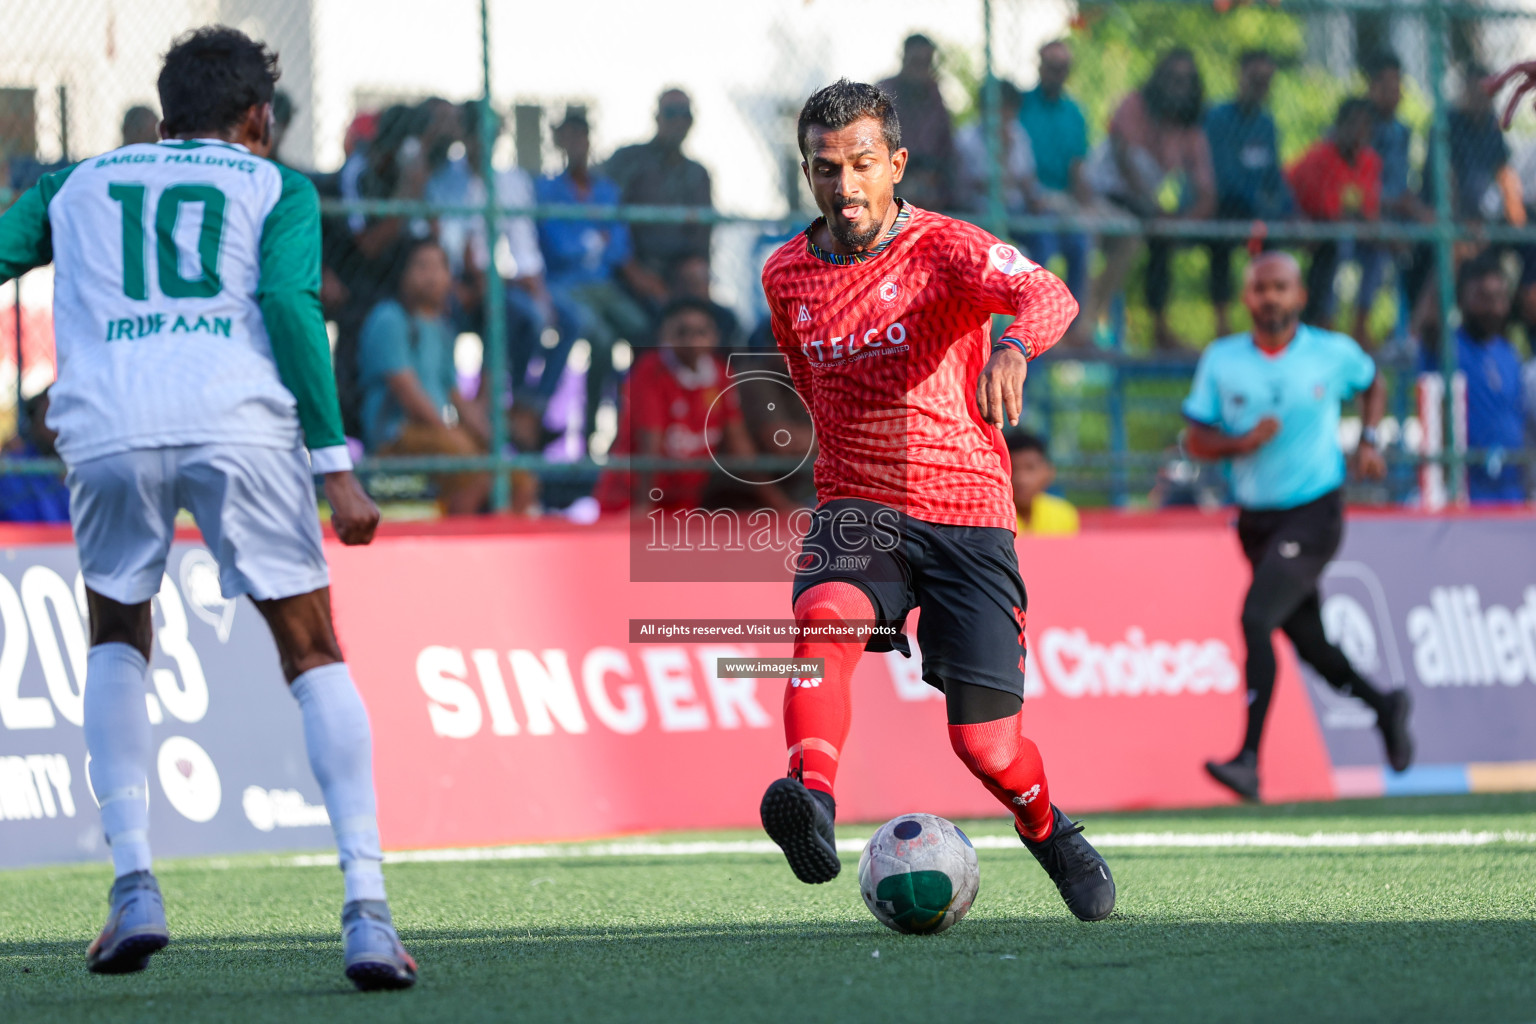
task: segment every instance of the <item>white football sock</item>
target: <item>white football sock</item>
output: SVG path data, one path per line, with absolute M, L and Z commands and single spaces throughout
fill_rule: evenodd
M 344 661 L 315 668 L 297 677 L 289 687 L 302 712 L 306 745 L 311 767 L 321 788 L 338 847 L 340 865 L 344 875 L 346 902 L 361 899 L 384 900 L 385 896 L 372 771 L 371 731 L 366 710 Z
M 125 643 L 107 643 L 90 647 L 87 662 L 87 680 L 83 695 L 85 740 L 90 757 L 89 776 L 100 809 L 102 824 L 117 876 L 151 868 L 151 854 L 148 840 L 147 771 L 152 743 L 146 701 L 147 661 L 137 649 Z

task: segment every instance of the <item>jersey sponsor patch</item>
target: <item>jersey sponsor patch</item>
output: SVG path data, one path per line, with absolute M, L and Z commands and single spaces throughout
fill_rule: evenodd
M 1016 247 L 1005 243 L 997 243 L 990 247 L 988 255 L 990 265 L 1008 277 L 1037 270 L 1039 265 L 1024 256 Z
M 810 322 L 811 318 L 807 306 L 802 303 L 799 308 L 799 312 L 796 323 Z

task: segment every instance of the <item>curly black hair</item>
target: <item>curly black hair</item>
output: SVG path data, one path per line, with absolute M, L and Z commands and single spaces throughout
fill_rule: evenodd
M 272 102 L 280 73 L 277 53 L 236 29 L 225 26 L 207 26 L 179 36 L 165 56 L 157 84 L 166 133 L 172 136 L 198 132 L 221 133 L 238 123 L 250 107 Z

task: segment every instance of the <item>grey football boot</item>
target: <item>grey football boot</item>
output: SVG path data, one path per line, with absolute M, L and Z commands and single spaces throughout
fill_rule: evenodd
M 342 924 L 346 976 L 362 991 L 410 988 L 416 983 L 417 964 L 401 943 L 393 926 L 388 904 L 382 900 L 355 900 L 345 904 L 342 914 Z
M 169 937 L 162 898 L 156 878 L 148 870 L 129 873 L 116 878 L 109 893 L 109 916 L 101 932 L 87 950 L 87 967 L 92 973 L 111 974 L 138 972 L 146 967 L 150 956 L 168 945 Z

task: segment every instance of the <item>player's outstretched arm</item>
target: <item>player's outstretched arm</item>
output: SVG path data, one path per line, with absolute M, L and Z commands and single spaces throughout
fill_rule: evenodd
M 46 175 L 34 186 L 22 194 L 0 217 L 0 284 L 52 261 L 51 227 L 48 216 L 48 205 L 74 168 L 73 166 Z

